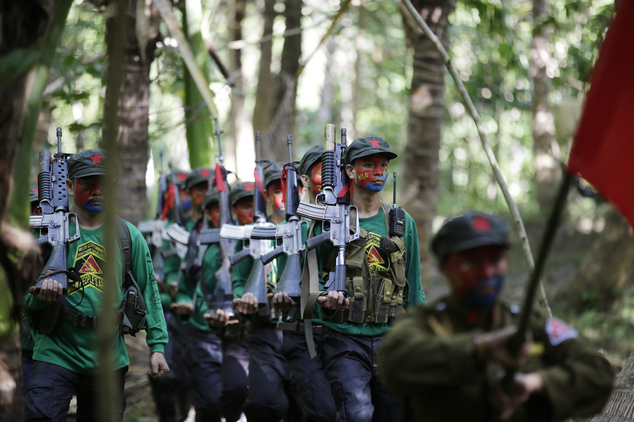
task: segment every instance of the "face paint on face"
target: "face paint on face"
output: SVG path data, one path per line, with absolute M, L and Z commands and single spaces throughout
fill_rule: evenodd
M 104 207 L 104 198 L 101 177 L 99 176 L 90 176 L 76 179 L 75 184 L 74 200 L 76 204 L 85 210 L 92 213 L 98 213 L 103 211 Z
M 377 192 L 382 190 L 387 180 L 388 174 L 388 160 L 382 155 L 374 155 L 357 159 L 355 164 L 356 174 L 356 182 L 361 187 L 371 191 Z
M 192 200 L 185 189 L 181 189 L 180 191 L 179 189 L 179 198 L 181 206 L 182 211 L 188 211 L 192 206 Z
M 270 183 L 267 189 L 267 193 L 272 204 L 273 211 L 285 217 L 285 210 L 284 195 L 281 186 L 281 180 L 277 180 Z
M 323 163 L 319 162 L 313 166 L 311 174 L 311 191 L 315 196 L 320 193 L 322 189 L 321 186 L 321 176 L 322 164 Z
M 219 210 L 219 203 L 213 203 L 211 207 L 212 208 L 207 209 L 206 211 L 208 220 L 209 220 L 214 228 L 220 227 L 219 226 L 220 213 Z
M 443 267 L 443 271 L 449 280 L 454 295 L 470 303 L 485 306 L 493 304 L 499 296 L 508 266 L 508 262 L 505 250 L 498 246 L 482 246 L 465 251 L 449 255 Z
M 207 181 L 202 183 L 199 183 L 191 187 L 190 192 L 192 200 L 193 206 L 200 208 L 203 202 L 205 194 L 206 194 L 208 189 L 208 185 Z
M 246 197 L 238 200 L 235 206 L 238 224 L 241 225 L 249 224 L 253 222 L 253 197 Z

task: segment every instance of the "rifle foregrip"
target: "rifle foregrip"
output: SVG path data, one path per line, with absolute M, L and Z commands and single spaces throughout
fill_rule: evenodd
M 284 253 L 284 249 L 283 246 L 279 246 L 272 250 L 272 251 L 261 256 L 261 260 L 264 265 L 268 264 L 271 261 Z
M 329 240 L 330 240 L 330 233 L 328 232 L 321 233 L 323 234 L 306 239 L 306 246 L 308 250 L 311 250 L 315 248 Z

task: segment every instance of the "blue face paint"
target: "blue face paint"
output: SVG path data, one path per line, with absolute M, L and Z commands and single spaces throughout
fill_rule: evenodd
M 188 198 L 186 202 L 181 204 L 181 208 L 183 211 L 187 211 L 190 210 L 193 204 L 192 200 Z
M 383 183 L 379 185 L 380 184 L 375 184 L 371 183 L 367 184 L 364 186 L 367 190 L 376 192 L 381 191 L 384 187 L 387 181 L 387 173 L 386 173 L 382 176 L 378 176 L 373 180 L 383 180 Z
M 464 300 L 470 303 L 483 306 L 487 306 L 493 304 L 497 299 L 501 291 L 505 279 L 505 275 L 501 274 L 491 278 L 484 279 L 475 284 L 472 289 L 471 289 L 463 296 Z M 486 288 L 486 290 L 490 290 L 490 292 L 486 294 L 477 293 L 480 288 Z
M 104 210 L 104 206 L 100 204 L 85 203 L 82 207 L 84 209 L 90 212 L 97 213 L 101 212 Z

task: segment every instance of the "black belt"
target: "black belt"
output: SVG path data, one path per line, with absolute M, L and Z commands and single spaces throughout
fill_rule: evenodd
M 277 328 L 279 329 L 291 331 L 301 332 L 305 332 L 304 324 L 304 320 L 299 320 L 295 322 L 277 322 Z M 314 335 L 320 335 L 322 329 L 322 325 L 314 324 L 313 322 L 312 327 Z
M 71 310 L 64 306 L 62 319 L 69 321 L 71 321 L 75 326 L 91 328 L 96 328 L 98 321 L 98 317 L 79 313 Z

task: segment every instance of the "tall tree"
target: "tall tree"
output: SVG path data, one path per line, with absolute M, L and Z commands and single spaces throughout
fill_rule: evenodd
M 550 7 L 549 0 L 533 0 L 533 36 L 530 49 L 531 62 L 529 72 L 533 81 L 532 114 L 533 147 L 535 167 L 536 197 L 541 209 L 549 209 L 556 195 L 557 187 L 561 181 L 561 169 L 559 148 L 556 137 L 554 116 L 549 102 L 548 95 L 550 91 L 550 79 L 547 73 L 547 68 L 550 57 L 548 30 L 546 20 L 550 15 Z
M 121 198 L 128 198 L 120 203 L 119 211 L 122 217 L 135 224 L 146 218 L 147 202 L 145 177 L 148 159 L 149 139 L 148 126 L 149 122 L 150 66 L 155 57 L 156 43 L 159 37 L 159 17 L 157 11 L 144 0 L 131 0 L 130 11 L 126 15 L 124 80 L 120 100 L 120 124 L 119 131 L 120 153 L 119 161 L 121 174 L 126 176 L 119 178 L 119 193 Z
M 592 418 L 592 422 L 634 422 L 634 406 L 631 405 L 634 403 L 634 349 L 627 360 L 623 368 L 615 379 L 614 388 L 611 396 L 601 413 Z
M 403 10 L 408 45 L 413 51 L 413 73 L 410 92 L 407 133 L 407 142 L 403 156 L 403 177 L 401 201 L 416 222 L 421 254 L 421 268 L 423 281 L 427 278 L 431 267 L 431 258 L 428 244 L 432 234 L 432 220 L 436 213 L 436 207 L 438 200 L 438 176 L 441 129 L 445 113 L 444 88 L 445 68 L 441 57 L 433 44 L 418 27 L 407 11 Z M 447 45 L 449 24 L 448 17 L 455 7 L 455 0 L 440 0 L 436 1 L 419 0 L 411 2 L 443 45 Z
M 266 133 L 273 115 L 272 111 L 271 100 L 273 95 L 271 66 L 272 62 L 272 48 L 273 26 L 276 15 L 274 7 L 276 0 L 264 0 L 264 8 L 262 12 L 263 21 L 263 32 L 260 41 L 260 56 L 258 78 L 258 82 L 256 90 L 255 103 L 253 115 L 253 129 L 262 133 Z

